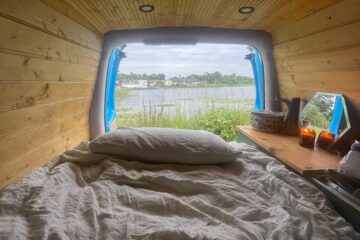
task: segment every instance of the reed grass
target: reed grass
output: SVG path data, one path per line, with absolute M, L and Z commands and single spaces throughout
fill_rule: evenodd
M 151 105 L 147 106 L 143 105 L 143 111 L 139 113 L 133 113 L 131 114 L 119 111 L 117 121 L 119 127 L 156 127 L 171 128 L 186 129 L 205 130 L 219 135 L 224 139 L 228 141 L 236 140 L 236 133 L 235 129 L 236 125 L 240 125 L 249 124 L 250 119 L 250 106 L 240 110 L 235 110 L 224 107 L 216 107 L 214 101 L 213 101 L 205 106 L 205 110 L 198 110 L 194 112 L 189 116 L 185 115 L 183 110 L 179 104 L 175 105 L 175 113 L 170 116 L 164 113 L 165 106 L 156 107 Z

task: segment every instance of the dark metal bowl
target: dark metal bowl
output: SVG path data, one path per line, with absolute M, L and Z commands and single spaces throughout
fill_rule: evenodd
M 280 112 L 257 111 L 256 111 L 255 112 L 251 112 L 250 121 L 251 126 L 255 129 L 259 131 L 268 132 L 279 132 L 285 127 L 284 120 L 284 113 Z

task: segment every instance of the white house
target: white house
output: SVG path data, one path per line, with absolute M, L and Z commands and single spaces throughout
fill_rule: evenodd
M 169 80 L 165 80 L 164 85 L 167 86 L 172 86 L 173 85 L 173 81 Z
M 130 80 L 132 81 L 127 81 L 127 82 L 122 84 L 122 87 L 127 88 L 148 88 L 149 86 L 149 80 Z

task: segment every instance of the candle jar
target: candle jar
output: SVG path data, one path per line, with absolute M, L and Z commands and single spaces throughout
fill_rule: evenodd
M 313 149 L 314 147 L 315 140 L 316 134 L 315 130 L 308 128 L 301 128 L 300 132 L 299 141 L 299 145 L 303 146 L 304 147 Z
M 316 142 L 316 144 L 319 148 L 328 149 L 329 146 L 334 142 L 335 138 L 335 134 L 332 133 L 324 130 L 322 131 L 321 131 Z

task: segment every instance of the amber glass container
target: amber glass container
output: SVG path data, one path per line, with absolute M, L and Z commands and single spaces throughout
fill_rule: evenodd
M 317 132 L 313 129 L 309 128 L 302 128 L 300 129 L 299 144 L 302 146 L 308 148 L 314 148 L 316 133 Z
M 332 133 L 324 130 L 322 131 L 321 131 L 316 142 L 316 145 L 321 148 L 326 149 L 328 149 L 331 144 L 335 141 L 335 134 Z

